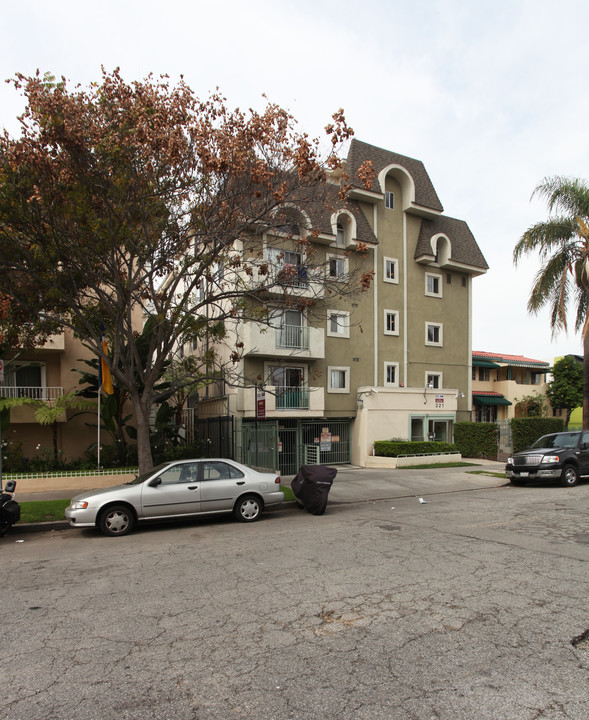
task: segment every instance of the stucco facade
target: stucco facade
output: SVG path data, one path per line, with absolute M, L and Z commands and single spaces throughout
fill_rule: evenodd
M 374 273 L 369 290 L 339 301 L 330 297 L 328 288 L 304 311 L 282 316 L 279 292 L 267 298 L 281 320 L 273 327 L 261 329 L 251 322 L 234 329 L 243 347 L 240 375 L 259 379 L 258 387 L 228 389 L 228 411 L 249 427 L 255 420 L 257 432 L 269 431 L 264 445 L 276 444 L 275 460 L 283 472 L 290 472 L 312 455 L 322 462 L 336 462 L 343 457 L 357 465 L 366 466 L 374 441 L 393 438 L 453 440 L 453 422 L 472 419 L 471 373 L 472 279 L 487 271 L 487 264 L 465 222 L 442 215 L 444 211 L 422 162 L 353 139 L 344 171 L 352 188 L 347 202 L 335 207 L 330 217 L 310 218 L 317 232 L 313 240 L 313 264 L 332 274 L 331 282 L 345 282 L 347 263 L 352 261 L 349 249 L 362 241 L 367 247 L 362 269 Z M 356 171 L 368 161 L 375 172 L 371 187 L 359 181 Z M 347 453 L 335 455 L 333 437 L 341 444 L 346 433 Z M 305 266 L 306 258 L 298 258 L 289 245 L 289 260 Z M 280 245 L 279 238 L 267 238 L 267 246 Z M 281 341 L 290 333 L 293 347 Z M 262 414 L 257 399 L 263 399 Z

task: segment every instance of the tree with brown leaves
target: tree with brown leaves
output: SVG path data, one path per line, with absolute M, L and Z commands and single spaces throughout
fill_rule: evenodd
M 0 139 L 0 263 L 3 268 L 0 292 L 10 299 L 13 320 L 20 315 L 37 341 L 52 330 L 69 327 L 102 359 L 102 334 L 108 337 L 110 356 L 106 360 L 117 383 L 126 389 L 134 408 L 140 471 L 151 468 L 150 417 L 153 405 L 165 399 L 155 388 L 166 364 L 186 342 L 201 349 L 191 357 L 180 359 L 170 391 L 190 385 L 214 367 L 218 356 L 203 337 L 229 343 L 226 322 L 242 319 L 268 322 L 258 293 L 282 282 L 286 302 L 299 302 L 291 282 L 264 262 L 261 250 L 271 231 L 313 253 L 314 223 L 293 229 L 289 219 L 293 207 L 299 217 L 311 218 L 328 211 L 334 197 L 326 181 L 326 170 L 338 167 L 337 148 L 352 135 L 340 111 L 326 130 L 330 140 L 328 158 L 322 156 L 320 142 L 296 131 L 293 116 L 270 102 L 262 112 L 231 110 L 219 93 L 200 101 L 183 80 L 173 86 L 165 76 L 127 84 L 118 72 L 103 72 L 102 81 L 87 88 L 69 86 L 64 78 L 17 76 L 13 83 L 27 100 L 17 139 L 5 132 Z M 330 289 L 332 293 L 350 293 L 369 284 L 370 274 L 360 272 L 357 279 Z M 148 346 L 140 356 L 133 341 L 148 317 L 152 325 Z M 314 282 L 329 282 L 317 265 Z M 238 345 L 232 349 L 232 360 L 240 356 Z M 358 252 L 358 269 L 364 253 Z

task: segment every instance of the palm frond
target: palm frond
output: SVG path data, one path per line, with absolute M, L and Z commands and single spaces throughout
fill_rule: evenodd
M 532 197 L 539 196 L 546 200 L 550 212 L 556 209 L 570 216 L 578 216 L 585 217 L 589 216 L 589 186 L 584 180 L 577 178 L 568 178 L 560 176 L 546 178 L 533 190 Z
M 573 254 L 577 252 L 575 246 L 575 240 L 578 230 L 578 224 L 574 218 L 559 217 L 546 222 L 540 222 L 530 227 L 522 236 L 514 248 L 513 258 L 516 265 L 523 255 L 538 253 L 541 259 L 546 258 L 554 247 L 563 246 Z

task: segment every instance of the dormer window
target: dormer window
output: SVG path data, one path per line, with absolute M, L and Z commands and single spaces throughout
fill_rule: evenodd
M 388 209 L 394 209 L 394 193 L 390 191 L 385 191 L 385 207 Z
M 341 248 L 345 248 L 345 232 L 343 224 L 339 220 L 337 224 L 336 237 L 336 246 Z

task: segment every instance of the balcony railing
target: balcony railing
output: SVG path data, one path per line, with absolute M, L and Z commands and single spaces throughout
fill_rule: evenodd
M 63 396 L 63 387 L 41 387 L 35 386 L 31 387 L 11 386 L 0 386 L 0 397 L 11 398 L 28 398 L 36 400 L 51 401 Z
M 309 328 L 300 326 L 284 325 L 276 330 L 276 348 L 282 349 L 286 348 L 295 349 L 303 349 L 307 350 L 310 348 L 309 339 Z
M 277 410 L 294 409 L 309 409 L 309 387 L 292 387 L 285 386 L 272 388 L 276 397 L 275 406 Z

